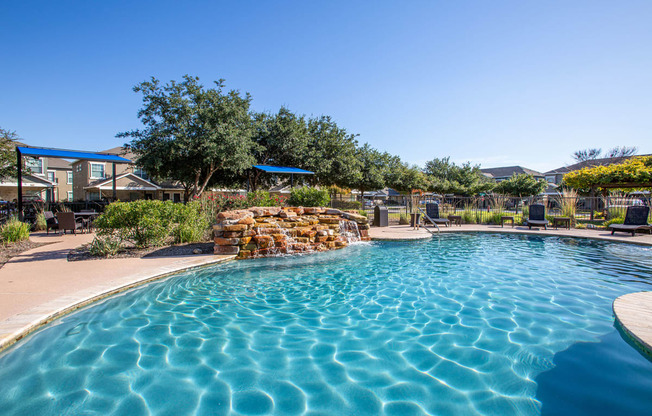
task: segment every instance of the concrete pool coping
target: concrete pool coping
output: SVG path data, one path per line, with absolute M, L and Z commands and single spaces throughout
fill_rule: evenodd
M 0 352 L 42 326 L 66 314 L 109 296 L 132 288 L 185 270 L 208 266 L 231 259 L 236 256 L 203 255 L 115 259 L 67 262 L 68 251 L 92 240 L 93 234 L 55 236 L 38 233 L 31 237 L 36 242 L 51 242 L 51 244 L 26 251 L 8 261 L 0 271 Z M 553 229 L 545 230 L 530 230 L 526 227 L 504 227 L 488 225 L 465 225 L 440 228 L 443 233 L 460 232 L 472 232 L 560 236 L 630 243 L 652 246 L 652 235 L 612 235 L 604 230 Z M 427 230 L 414 230 L 409 225 L 370 228 L 369 235 L 375 240 L 408 240 L 433 238 Z M 652 330 L 643 325 L 652 321 L 648 316 L 647 322 L 626 320 L 620 321 L 626 332 L 652 352 Z M 634 301 L 636 311 L 647 310 L 652 317 L 652 294 L 641 303 L 639 299 L 630 301 L 625 294 L 622 304 L 625 310 L 630 303 Z
M 68 235 L 61 236 L 52 234 L 36 233 L 30 237 L 32 241 L 51 243 L 22 253 L 8 261 L 0 271 L 0 352 L 44 325 L 60 317 L 104 298 L 156 280 L 162 279 L 176 273 L 207 266 L 233 259 L 236 256 L 221 256 L 212 254 L 142 258 L 126 258 L 67 262 L 67 254 L 71 249 L 91 241 L 94 234 Z

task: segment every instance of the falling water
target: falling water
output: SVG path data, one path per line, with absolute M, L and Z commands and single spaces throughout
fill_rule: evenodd
M 359 242 L 361 241 L 361 237 L 358 225 L 355 221 L 347 220 L 342 219 L 339 223 L 340 231 L 340 235 L 346 238 L 347 243 Z

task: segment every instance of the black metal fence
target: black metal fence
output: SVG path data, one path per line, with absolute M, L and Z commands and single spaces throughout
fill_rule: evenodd
M 30 202 L 23 203 L 23 215 L 24 221 L 32 223 L 35 221 L 38 212 L 47 211 L 57 212 L 66 211 L 78 212 L 82 210 L 93 210 L 97 212 L 103 212 L 109 202 L 105 201 L 60 202 Z M 0 223 L 6 222 L 9 218 L 18 216 L 17 204 L 13 202 L 2 202 L 0 205 Z
M 524 198 L 497 196 L 469 197 L 396 196 L 380 200 L 366 201 L 363 208 L 371 219 L 373 218 L 374 206 L 383 205 L 388 208 L 390 223 L 399 223 L 402 217 L 405 222 L 411 212 L 416 212 L 418 206 L 424 210 L 427 203 L 435 203 L 439 204 L 440 217 L 446 218 L 450 215 L 460 216 L 463 223 L 499 224 L 502 216 L 512 216 L 517 224 L 522 223 L 523 219 L 527 219 L 529 212 L 529 206 L 533 204 L 543 204 L 546 208 L 546 216 L 550 219 L 557 217 L 570 217 L 574 223 L 593 223 L 598 224 L 605 221 L 624 217 L 628 206 L 637 205 L 651 205 L 650 196 L 636 197 L 582 197 L 540 196 Z

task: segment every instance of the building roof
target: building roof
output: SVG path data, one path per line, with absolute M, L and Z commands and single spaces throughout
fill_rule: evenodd
M 132 173 L 129 172 L 124 174 L 116 176 L 116 182 L 124 178 L 129 178 L 135 182 L 141 182 L 145 184 L 150 188 L 157 190 L 161 188 L 159 186 Z M 110 177 L 97 180 L 88 184 L 84 189 L 90 189 L 108 187 L 112 187 L 113 178 Z
M 480 169 L 481 172 L 487 176 L 494 178 L 508 178 L 516 174 L 526 174 L 534 176 L 538 176 L 542 177 L 545 175 L 537 171 L 519 166 L 511 166 L 507 167 L 502 167 L 492 168 Z
M 621 163 L 633 157 L 644 156 L 651 156 L 649 155 L 637 155 L 633 156 L 627 156 L 595 159 L 581 162 L 566 166 L 551 170 L 545 173 L 546 175 L 563 174 L 573 171 L 582 169 L 586 167 L 604 166 Z
M 72 170 L 72 163 L 64 159 L 54 158 L 48 158 L 47 163 L 48 170 L 49 169 L 61 169 Z

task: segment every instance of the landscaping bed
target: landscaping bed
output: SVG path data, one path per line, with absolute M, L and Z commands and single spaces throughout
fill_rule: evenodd
M 98 260 L 110 258 L 136 258 L 153 257 L 176 256 L 207 254 L 212 254 L 214 249 L 214 242 L 203 242 L 201 243 L 195 243 L 174 245 L 159 247 L 142 248 L 130 247 L 125 248 L 121 251 L 114 255 L 104 256 L 96 256 L 90 253 L 88 244 L 82 246 L 69 252 L 68 257 L 68 261 Z
M 42 243 L 37 243 L 29 240 L 25 240 L 12 243 L 0 244 L 0 268 L 2 268 L 7 261 L 21 253 L 28 250 L 39 247 L 44 245 L 51 244 L 50 242 Z

